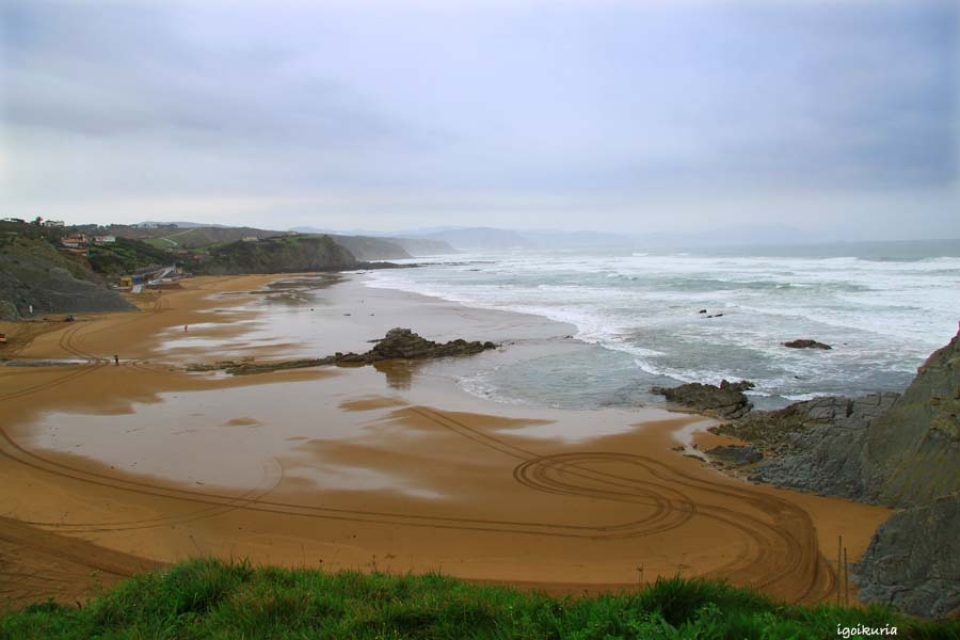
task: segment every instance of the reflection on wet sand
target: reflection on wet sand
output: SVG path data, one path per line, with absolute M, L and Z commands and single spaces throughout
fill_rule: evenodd
M 405 390 L 410 389 L 414 375 L 424 365 L 424 361 L 408 360 L 398 360 L 396 361 L 385 361 L 375 362 L 373 365 L 376 370 L 384 374 L 387 383 L 390 388 L 398 390 Z
M 635 565 L 642 561 L 649 579 L 675 573 L 709 575 L 756 586 L 784 599 L 814 601 L 830 596 L 835 573 L 819 550 L 841 533 L 855 558 L 887 510 L 753 486 L 724 477 L 673 451 L 673 433 L 698 419 L 648 408 L 579 412 L 497 404 L 462 393 L 455 380 L 498 362 L 575 346 L 561 339 L 569 329 L 540 319 L 468 309 L 398 292 L 365 289 L 350 279 L 320 291 L 328 305 L 261 304 L 248 292 L 266 290 L 268 279 L 198 279 L 137 314 L 121 314 L 40 335 L 17 358 L 75 356 L 83 364 L 18 371 L 0 377 L 0 399 L 5 417 L 0 445 L 1 510 L 23 530 L 37 529 L 44 546 L 34 546 L 29 535 L 0 538 L 0 589 L 26 597 L 41 586 L 18 587 L 25 565 L 41 569 L 58 548 L 82 566 L 83 556 L 72 551 L 81 537 L 93 568 L 100 548 L 112 554 L 118 576 L 132 568 L 129 558 L 168 563 L 199 554 L 248 558 L 255 562 L 347 568 L 411 571 L 438 570 L 467 578 L 528 582 L 552 589 L 623 588 L 636 584 Z M 241 377 L 186 373 L 179 362 L 221 360 L 226 350 L 277 349 L 267 357 L 364 350 L 369 341 L 395 326 L 411 326 L 432 339 L 473 338 L 509 341 L 509 350 L 435 362 L 277 372 Z M 89 592 L 90 585 L 78 578 L 49 587 L 49 594 L 63 599 Z M 121 366 L 106 359 L 123 345 Z M 180 336 L 195 330 L 201 343 Z

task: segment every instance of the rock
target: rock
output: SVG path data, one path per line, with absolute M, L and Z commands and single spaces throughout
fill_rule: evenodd
M 473 354 L 498 347 L 492 342 L 468 341 L 458 339 L 442 344 L 425 339 L 407 328 L 394 328 L 387 332 L 384 338 L 377 340 L 373 348 L 362 354 L 337 352 L 333 355 L 317 359 L 307 359 L 262 363 L 236 363 L 228 362 L 215 365 L 192 365 L 188 370 L 201 371 L 216 369 L 224 369 L 229 373 L 240 375 L 287 369 L 332 365 L 364 365 L 391 359 L 426 359 Z
M 22 319 L 15 304 L 6 300 L 0 300 L 0 321 L 16 321 Z
M 950 343 L 932 354 L 920 368 L 914 380 L 890 410 L 878 418 L 866 437 L 863 454 L 864 482 L 875 490 L 875 499 L 884 504 L 900 508 L 924 505 L 942 496 L 960 494 L 960 374 L 960 333 Z
M 863 601 L 882 600 L 917 616 L 942 617 L 960 609 L 960 504 L 960 344 L 960 333 L 951 342 L 931 355 L 903 394 L 882 393 L 859 398 L 822 398 L 795 404 L 777 412 L 757 412 L 715 430 L 755 443 L 766 454 L 752 479 L 788 487 L 888 506 L 900 510 L 876 532 L 873 542 L 857 568 Z
M 863 481 L 862 451 L 867 431 L 874 420 L 891 407 L 899 396 L 891 392 L 857 399 L 841 398 L 820 398 L 796 404 L 778 412 L 756 412 L 731 431 L 746 439 L 748 435 L 755 437 L 772 456 L 757 466 L 753 479 L 781 486 L 873 503 L 869 488 Z
M 763 459 L 763 454 L 758 450 L 756 446 L 750 445 L 743 446 L 735 445 L 728 446 L 719 446 L 703 452 L 713 459 L 726 465 L 740 467 L 758 462 Z
M 797 339 L 788 342 L 784 342 L 783 346 L 796 349 L 814 349 L 829 350 L 833 348 L 829 345 L 812 339 Z
M 458 338 L 443 345 L 423 338 L 409 329 L 403 328 L 393 328 L 368 352 L 362 356 L 369 362 L 378 360 L 399 358 L 410 359 L 417 359 L 464 355 L 478 353 L 488 349 L 497 348 L 492 342 L 466 341 Z
M 840 397 L 825 397 L 797 403 L 777 411 L 756 411 L 734 422 L 709 429 L 715 433 L 732 436 L 756 444 L 764 451 L 776 455 L 782 460 L 787 456 L 816 449 L 824 439 L 841 432 L 864 432 L 870 421 L 892 407 L 899 394 L 883 393 L 856 399 Z
M 651 393 L 665 396 L 668 401 L 704 414 L 725 418 L 738 418 L 744 416 L 752 409 L 752 405 L 743 392 L 754 387 L 753 383 L 746 381 L 742 381 L 734 383 L 722 380 L 719 386 L 696 383 L 688 383 L 673 388 L 655 387 L 651 388 Z
M 865 601 L 886 603 L 912 615 L 942 618 L 960 614 L 960 534 L 960 496 L 956 495 L 935 500 L 930 505 L 898 511 L 878 529 L 861 561 L 855 568 L 860 598 Z

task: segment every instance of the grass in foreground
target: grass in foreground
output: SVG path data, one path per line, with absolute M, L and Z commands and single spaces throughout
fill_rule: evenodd
M 640 593 L 586 598 L 557 598 L 500 587 L 478 586 L 437 575 L 407 576 L 254 568 L 245 563 L 230 564 L 215 560 L 191 560 L 165 572 L 140 575 L 99 596 L 81 610 L 46 602 L 0 618 L 0 639 L 41 638 L 221 638 L 225 639 L 334 638 L 501 638 L 608 639 L 618 638 L 717 639 L 784 639 L 876 637 L 845 632 L 857 627 L 895 630 L 898 638 L 960 639 L 960 622 L 926 622 L 910 619 L 881 608 L 858 609 L 823 606 L 812 608 L 778 604 L 754 592 L 704 580 L 662 579 Z

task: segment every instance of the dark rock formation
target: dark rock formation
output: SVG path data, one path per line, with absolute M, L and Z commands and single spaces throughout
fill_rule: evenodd
M 651 388 L 651 393 L 662 395 L 670 402 L 694 411 L 717 417 L 734 419 L 746 415 L 753 407 L 743 392 L 754 387 L 753 383 L 746 381 L 742 381 L 734 383 L 722 380 L 719 386 L 696 383 L 688 383 L 673 388 L 655 387 Z
M 405 328 L 394 328 L 387 332 L 384 338 L 376 341 L 376 345 L 370 350 L 362 354 L 337 352 L 333 355 L 316 359 L 304 359 L 267 363 L 224 361 L 211 365 L 191 365 L 188 370 L 195 371 L 225 370 L 229 373 L 239 375 L 289 369 L 333 365 L 364 365 L 394 359 L 409 359 L 413 360 L 468 355 L 496 348 L 495 343 L 457 339 L 443 344 L 428 340 Z
M 730 446 L 719 446 L 705 451 L 704 453 L 712 459 L 725 465 L 739 467 L 759 462 L 763 457 L 763 455 L 756 446 L 751 445 L 743 446 L 732 445 Z
M 890 410 L 878 418 L 867 434 L 864 444 L 863 459 L 865 484 L 874 489 L 874 496 L 881 503 L 899 507 L 927 504 L 943 495 L 960 494 L 960 333 L 949 344 L 932 354 L 918 371 L 918 375 Z
M 856 568 L 856 581 L 860 585 L 859 596 L 862 600 L 889 604 L 911 613 L 932 617 L 946 617 L 960 609 L 960 498 L 956 495 L 938 499 L 925 506 L 898 511 L 878 529 L 861 561 Z
M 899 394 L 883 393 L 856 399 L 828 397 L 797 403 L 778 411 L 755 412 L 736 422 L 711 429 L 715 433 L 733 436 L 756 444 L 769 458 L 757 466 L 752 479 L 782 486 L 829 495 L 836 495 L 869 502 L 869 494 L 862 480 L 861 448 L 870 423 L 893 405 Z
M 960 437 L 960 333 L 948 345 L 932 354 L 904 394 L 877 394 L 856 399 L 823 398 L 796 404 L 776 412 L 759 412 L 716 430 L 756 443 L 769 457 L 757 466 L 755 480 L 892 507 L 900 510 L 878 530 L 858 568 L 861 598 L 886 601 L 913 615 L 943 616 L 960 608 Z
M 798 339 L 787 342 L 783 342 L 783 346 L 790 348 L 801 349 L 814 349 L 829 350 L 833 348 L 829 345 L 812 339 Z
M 467 341 L 459 339 L 442 344 L 423 338 L 409 329 L 403 328 L 393 328 L 370 350 L 363 354 L 347 353 L 334 355 L 331 363 L 338 364 L 360 363 L 367 364 L 388 359 L 423 359 L 472 354 L 497 347 L 493 342 Z

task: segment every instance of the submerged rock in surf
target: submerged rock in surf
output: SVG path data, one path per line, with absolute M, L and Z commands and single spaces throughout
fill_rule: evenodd
M 787 342 L 783 342 L 783 346 L 796 349 L 810 349 L 831 350 L 833 346 L 811 339 L 798 339 Z

